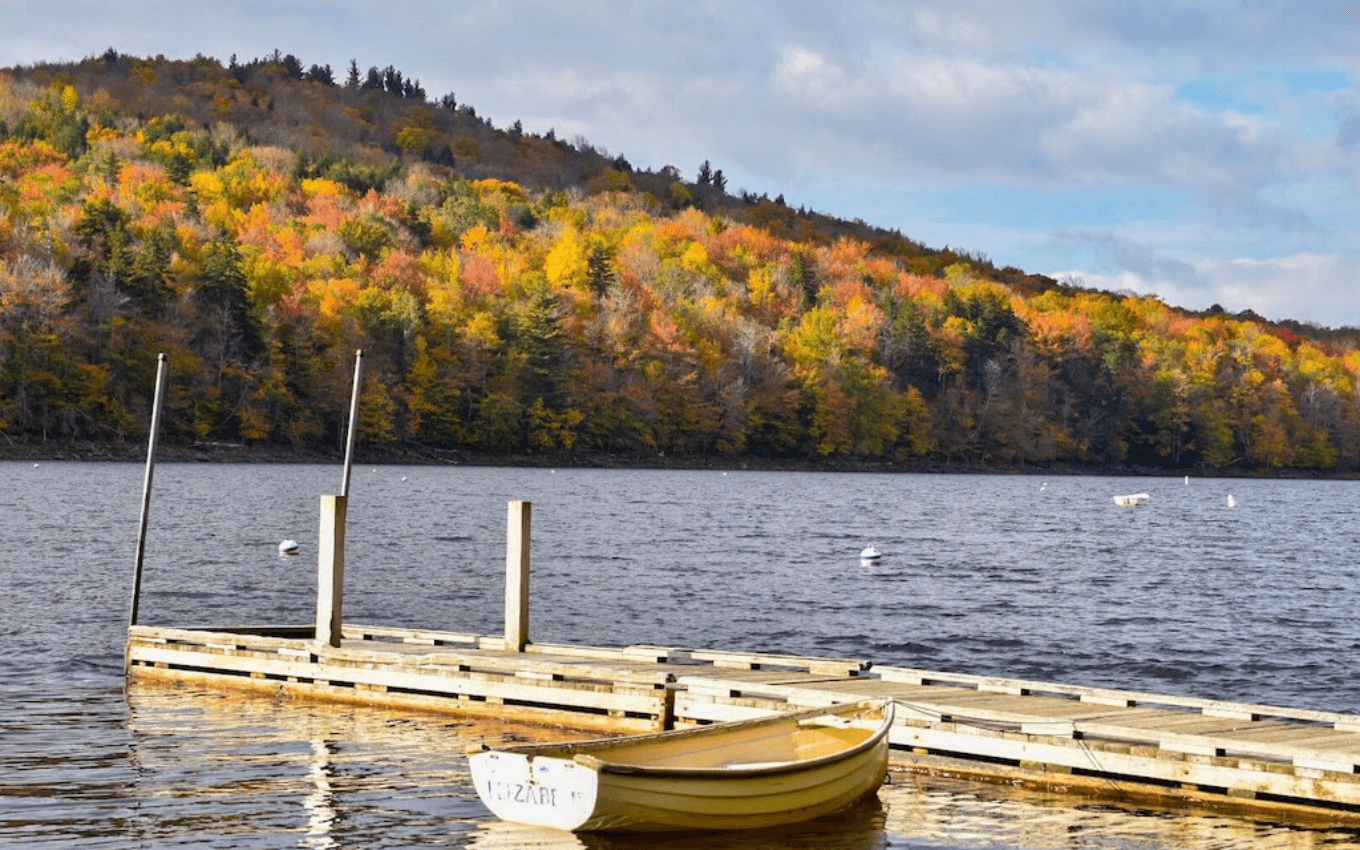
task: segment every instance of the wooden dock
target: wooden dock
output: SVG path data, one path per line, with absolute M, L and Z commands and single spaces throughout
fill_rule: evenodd
M 1075 794 L 1164 802 L 1333 822 L 1360 822 L 1360 716 L 889 667 L 873 667 L 866 661 L 640 646 L 613 648 L 531 643 L 518 652 L 501 637 L 345 625 L 339 648 L 316 640 L 314 627 L 185 629 L 137 626 L 129 631 L 128 672 L 136 680 L 187 682 L 218 688 L 264 691 L 287 696 L 427 709 L 618 733 L 684 726 L 874 697 L 897 700 L 897 721 L 891 736 L 895 769 L 1070 791 Z

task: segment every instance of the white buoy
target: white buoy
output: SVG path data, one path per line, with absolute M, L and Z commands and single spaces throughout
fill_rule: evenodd
M 875 564 L 881 560 L 882 556 L 881 552 L 873 546 L 869 546 L 861 551 L 860 556 L 860 560 L 861 564 L 867 566 Z
M 1236 500 L 1233 494 L 1229 493 L 1226 498 L 1226 503 L 1227 507 L 1231 508 L 1235 508 L 1237 504 Z
M 288 556 L 297 555 L 299 551 L 299 545 L 297 541 L 290 539 L 286 539 L 279 543 L 278 550 L 280 556 Z
M 1189 476 L 1187 474 L 1184 479 L 1184 486 L 1188 486 L 1190 482 Z

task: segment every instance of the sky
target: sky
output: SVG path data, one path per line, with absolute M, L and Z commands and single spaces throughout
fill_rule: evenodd
M 1313 2 L 974 2 L 970 0 L 392 0 L 223 0 L 210 4 L 156 0 L 0 0 L 0 67 L 78 60 L 112 49 L 127 55 L 252 60 L 280 51 L 344 75 L 353 59 L 362 69 L 394 67 L 436 99 L 449 92 L 503 129 L 518 119 L 526 131 L 581 140 L 646 170 L 671 165 L 692 181 L 703 161 L 724 172 L 730 191 L 783 196 L 790 205 L 895 230 L 931 248 L 948 247 L 1087 287 L 1157 295 L 1168 303 L 1198 310 L 1213 306 L 1333 327 L 1360 325 L 1360 0 Z

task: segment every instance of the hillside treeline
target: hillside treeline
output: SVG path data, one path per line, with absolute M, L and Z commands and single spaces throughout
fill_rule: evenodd
M 1352 335 L 1220 314 L 1190 315 L 1154 299 L 1076 289 L 954 252 L 931 252 L 905 238 L 726 190 L 725 179 L 705 162 L 692 182 L 670 168 L 644 172 L 587 145 L 495 128 L 449 96 L 436 104 L 396 71 L 340 74 L 280 56 L 246 65 L 131 59 L 112 53 L 71 66 L 0 73 L 0 442 L 144 440 L 157 352 L 168 352 L 171 372 L 163 439 L 332 450 L 339 445 L 355 350 L 366 352 L 361 439 L 369 446 L 431 453 L 562 454 L 943 462 L 973 466 L 1071 464 L 1179 469 L 1360 472 L 1359 351 Z

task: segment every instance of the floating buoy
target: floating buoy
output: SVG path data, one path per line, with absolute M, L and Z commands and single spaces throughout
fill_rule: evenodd
M 860 560 L 861 564 L 866 566 L 875 564 L 880 561 L 882 556 L 881 552 L 871 545 L 860 552 Z
M 1226 503 L 1227 507 L 1231 508 L 1235 508 L 1237 504 L 1236 500 L 1233 494 L 1229 493 L 1226 498 Z
M 280 556 L 289 556 L 298 554 L 299 549 L 299 545 L 297 541 L 290 539 L 286 539 L 279 543 L 278 550 Z

